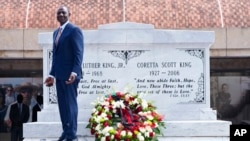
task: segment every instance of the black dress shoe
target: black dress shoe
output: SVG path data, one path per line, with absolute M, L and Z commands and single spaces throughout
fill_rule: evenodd
M 63 137 L 61 137 L 57 140 L 60 141 L 64 141 L 65 138 Z
M 76 139 L 66 139 L 66 141 L 78 141 L 77 137 Z

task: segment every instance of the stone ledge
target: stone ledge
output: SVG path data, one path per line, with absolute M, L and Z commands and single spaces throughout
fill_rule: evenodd
M 214 120 L 212 121 L 168 121 L 166 122 L 166 126 L 167 128 L 163 130 L 163 137 L 229 137 L 230 134 L 229 127 L 231 123 L 226 121 Z M 62 131 L 61 124 L 60 122 L 34 122 L 32 123 L 28 123 L 24 124 L 24 136 L 26 139 L 39 138 L 41 139 L 46 138 L 55 138 L 59 137 Z M 89 133 L 89 129 L 85 128 L 87 124 L 86 122 L 78 122 L 78 136 L 87 137 L 91 137 L 91 134 Z
M 172 141 L 228 141 L 229 139 L 229 137 L 159 137 L 158 140 L 161 141 L 167 141 L 165 140 Z M 42 139 L 38 138 L 32 138 L 28 139 L 24 139 L 24 141 L 57 141 L 57 138 L 47 138 L 43 139 L 42 137 Z M 94 141 L 96 140 L 92 137 L 78 137 L 78 141 Z

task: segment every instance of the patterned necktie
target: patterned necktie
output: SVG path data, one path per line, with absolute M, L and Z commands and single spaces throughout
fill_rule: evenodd
M 62 28 L 59 28 L 59 29 L 58 33 L 56 37 L 55 44 L 57 45 L 62 32 Z

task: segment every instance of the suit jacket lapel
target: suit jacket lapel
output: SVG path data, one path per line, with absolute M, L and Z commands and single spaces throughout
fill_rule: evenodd
M 58 34 L 59 30 L 59 28 L 55 31 L 54 35 L 55 33 L 53 40 L 53 46 L 55 49 L 56 51 L 57 49 L 58 44 L 56 45 L 55 41 L 56 43 L 56 38 Z M 59 41 L 58 40 L 58 42 L 59 42 Z
M 62 41 L 63 39 L 70 28 L 70 23 L 68 23 L 63 30 L 56 46 L 55 42 L 56 38 L 56 37 L 55 35 L 54 40 L 54 45 L 56 49 L 57 50 L 58 50 L 58 46 L 60 46 L 61 39 Z M 56 35 L 57 35 L 59 31 L 59 27 L 56 32 Z
M 55 32 L 55 33 L 53 40 L 54 45 L 55 44 L 58 33 L 59 31 L 59 27 Z

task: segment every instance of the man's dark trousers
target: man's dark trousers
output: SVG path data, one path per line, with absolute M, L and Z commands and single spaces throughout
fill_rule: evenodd
M 77 95 L 77 90 L 78 84 L 80 80 L 78 79 L 77 79 L 71 84 L 67 84 L 66 85 L 65 80 L 58 80 L 57 78 L 56 82 L 57 94 L 58 99 L 58 103 L 60 114 L 62 125 L 63 130 L 62 137 L 64 137 L 67 139 L 73 139 L 77 138 L 76 134 L 77 128 L 77 118 L 78 114 Z

